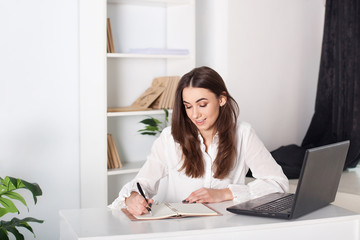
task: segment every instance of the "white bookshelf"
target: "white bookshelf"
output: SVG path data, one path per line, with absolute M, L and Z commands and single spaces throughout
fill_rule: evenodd
M 107 17 L 110 18 L 115 49 L 115 53 L 106 53 L 107 76 L 105 80 L 107 84 L 106 96 L 107 100 L 107 108 L 112 108 L 130 106 L 151 84 L 155 77 L 168 76 L 181 76 L 195 67 L 195 0 L 107 0 Z M 149 111 L 109 112 L 105 115 L 107 123 L 107 133 L 112 134 L 116 146 L 123 166 L 119 169 L 108 169 L 107 174 L 107 200 L 109 204 L 116 198 L 121 186 L 134 177 L 143 164 L 156 137 L 142 135 L 137 131 L 143 127 L 139 122 L 146 117 L 151 116 L 163 121 L 165 116 L 163 110 L 153 110 Z M 189 53 L 173 54 L 159 54 L 131 53 L 132 49 L 144 49 L 187 50 Z M 106 159 L 102 160 L 106 164 Z
M 133 178 L 143 164 L 156 137 L 140 135 L 137 131 L 144 126 L 138 123 L 147 116 L 151 116 L 161 119 L 164 115 L 162 110 L 130 112 L 107 113 L 107 108 L 112 108 L 129 106 L 151 85 L 153 78 L 161 76 L 180 76 L 195 67 L 195 0 L 79 0 L 79 67 L 80 89 L 80 195 L 82 208 L 97 207 L 104 207 L 115 198 L 122 185 Z M 107 132 L 112 134 L 124 168 L 113 170 L 107 170 Z M 130 49 L 146 49 L 144 48 L 185 49 L 190 53 L 183 55 L 161 54 L 137 54 L 131 53 Z M 106 17 L 110 17 L 116 53 L 106 53 Z

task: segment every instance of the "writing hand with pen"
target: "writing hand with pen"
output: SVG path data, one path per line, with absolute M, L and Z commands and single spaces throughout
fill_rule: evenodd
M 139 215 L 146 214 L 150 212 L 151 212 L 151 205 L 153 204 L 154 200 L 152 199 L 147 199 L 139 183 L 137 183 L 137 186 L 140 193 L 133 191 L 130 196 L 126 198 L 125 203 L 127 206 L 129 212 L 134 215 Z

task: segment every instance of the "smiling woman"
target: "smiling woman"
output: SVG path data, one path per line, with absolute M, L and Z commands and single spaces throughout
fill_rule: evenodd
M 169 202 L 210 203 L 232 200 L 243 201 L 273 192 L 286 192 L 288 188 L 288 181 L 281 168 L 272 157 L 249 124 L 245 123 L 238 123 L 238 105 L 229 93 L 221 76 L 211 68 L 206 67 L 194 68 L 180 79 L 176 92 L 171 126 L 164 129 L 159 137 L 154 143 L 150 154 L 136 177 L 122 188 L 117 199 L 109 207 L 114 208 L 121 208 L 126 207 L 131 214 L 139 216 L 148 212 L 147 208 L 154 203 L 153 197 L 157 194 L 160 180 L 166 178 L 167 184 L 164 201 Z M 257 179 L 246 185 L 245 176 L 249 169 Z M 141 184 L 145 198 L 137 191 L 137 183 Z
M 217 132 L 221 140 L 223 141 L 219 142 L 218 151 L 214 164 L 215 172 L 215 177 L 224 178 L 233 166 L 235 160 L 236 150 L 234 143 L 234 136 L 237 124 L 238 106 L 236 102 L 230 95 L 221 76 L 211 68 L 204 67 L 194 69 L 194 70 L 184 75 L 180 81 L 177 89 L 174 109 L 173 113 L 172 134 L 175 140 L 181 144 L 184 155 L 184 162 L 182 168 L 188 174 L 193 177 L 201 177 L 205 171 L 203 164 L 201 153 L 197 144 L 198 130 L 204 140 L 205 148 L 206 153 L 212 142 L 213 138 Z M 186 114 L 184 114 L 184 105 L 185 109 Z

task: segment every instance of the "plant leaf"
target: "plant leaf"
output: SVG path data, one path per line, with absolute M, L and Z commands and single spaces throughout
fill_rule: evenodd
M 33 222 L 42 223 L 45 221 L 43 220 L 39 220 L 35 218 L 31 217 L 27 217 L 21 220 L 18 221 Z
M 4 194 L 3 195 L 8 197 L 19 201 L 23 203 L 28 209 L 29 211 L 29 209 L 24 198 L 19 194 L 15 192 L 8 192 Z
M 152 132 L 141 132 L 142 135 L 150 135 L 154 136 L 158 133 Z
M 0 217 L 4 215 L 9 212 L 14 213 L 18 212 L 19 214 L 19 212 L 15 205 L 11 200 L 1 197 L 0 198 L 0 204 L 5 208 L 1 208 L 0 206 Z
M 7 231 L 0 226 L 0 239 L 3 240 L 9 240 Z
M 43 220 L 39 220 L 31 217 L 29 217 L 22 219 L 14 218 L 10 221 L 0 221 L 0 230 L 1 230 L 7 234 L 7 231 L 13 233 L 17 240 L 18 239 L 24 239 L 22 234 L 15 228 L 18 227 L 23 227 L 27 229 L 36 237 L 31 226 L 26 222 L 34 222 L 41 223 L 45 222 Z
M 158 127 L 150 126 L 146 126 L 145 129 L 138 130 L 138 132 L 148 131 L 152 131 L 155 132 L 159 130 L 159 128 Z
M 6 192 L 11 191 L 16 189 L 16 188 L 9 177 L 4 177 L 6 178 L 2 180 L 1 183 L 1 184 L 4 188 L 2 189 L 5 189 L 1 191 L 0 195 Z
M 142 123 L 146 125 L 156 126 L 156 122 L 151 118 L 146 118 L 148 119 L 143 119 L 143 120 L 139 122 Z
M 12 191 L 18 189 L 23 188 L 27 189 L 32 193 L 35 204 L 37 203 L 37 196 L 41 196 L 42 195 L 42 191 L 38 184 L 36 183 L 30 183 L 24 180 L 18 178 L 18 179 L 11 177 L 7 177 L 9 176 L 5 177 L 3 185 L 4 185 L 7 187 L 7 191 Z M 0 195 L 4 193 L 0 193 L 0 194 Z
M 30 183 L 21 179 L 17 179 L 12 177 L 7 176 L 3 179 L 0 179 L 0 206 L 1 206 L 5 207 L 3 208 L 0 207 L 0 217 L 4 215 L 9 212 L 19 212 L 14 203 L 9 199 L 3 197 L 5 196 L 9 198 L 17 200 L 24 204 L 27 208 L 28 207 L 26 203 L 24 198 L 19 194 L 12 191 L 22 188 L 24 188 L 28 190 L 32 193 L 35 204 L 37 203 L 37 196 L 38 196 L 42 195 L 42 191 L 38 184 L 34 183 Z
M 16 240 L 24 240 L 24 236 L 14 227 L 10 227 L 12 228 L 7 229 L 7 231 L 12 233 L 16 238 Z
M 163 108 L 163 110 L 165 113 L 165 121 L 168 122 L 168 118 L 169 114 L 168 110 L 165 108 Z
M 10 189 L 12 190 L 20 188 L 21 182 L 20 180 L 12 177 L 7 176 L 6 178 L 5 176 L 5 180 L 9 180 L 7 181 L 11 182 L 12 186 L 14 186 L 14 189 Z
M 20 222 L 18 226 L 21 227 L 23 227 L 27 229 L 32 233 L 33 233 L 34 237 L 35 237 L 35 236 L 34 232 L 32 228 L 29 224 L 25 222 L 21 222 L 21 224 Z
M 41 196 L 42 195 L 42 191 L 40 187 L 37 183 L 30 183 L 24 180 L 21 180 L 22 184 L 23 182 L 24 187 L 28 189 L 28 190 L 32 192 L 35 205 L 37 202 L 37 196 Z
M 5 194 L 3 193 L 7 192 L 7 187 L 1 183 L 0 188 L 0 195 Z
M 146 126 L 146 128 L 144 128 L 148 131 L 152 131 L 155 132 L 159 130 L 159 129 L 156 125 L 155 127 L 153 126 Z
M 146 125 L 155 126 L 159 126 L 157 125 L 162 123 L 158 120 L 154 118 L 149 118 L 145 119 L 139 122 L 144 124 Z

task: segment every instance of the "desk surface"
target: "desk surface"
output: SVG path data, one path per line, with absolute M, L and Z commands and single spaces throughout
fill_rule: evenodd
M 177 219 L 171 219 L 135 222 L 130 221 L 120 210 L 111 210 L 106 208 L 92 209 L 66 210 L 60 211 L 61 225 L 61 231 L 64 232 L 64 228 L 71 228 L 72 234 L 77 237 L 70 238 L 62 236 L 61 239 L 118 239 L 131 237 L 140 239 L 145 238 L 162 238 L 176 237 L 180 238 L 186 235 L 193 236 L 199 234 L 199 231 L 207 234 L 211 237 L 222 232 L 226 234 L 237 229 L 237 231 L 270 230 L 287 227 L 293 229 L 302 226 L 320 224 L 326 222 L 332 224 L 340 219 L 345 222 L 354 221 L 351 226 L 357 227 L 351 230 L 345 228 L 346 231 L 359 234 L 359 228 L 360 216 L 348 210 L 332 205 L 323 208 L 295 220 L 281 220 L 268 218 L 238 215 L 225 211 L 226 207 L 233 205 L 232 201 L 222 203 L 210 204 L 210 206 L 222 213 L 224 216 L 204 217 L 196 217 Z M 352 234 L 350 239 L 358 239 L 358 235 L 354 237 Z M 333 225 L 331 229 L 337 229 Z M 329 236 L 334 235 L 330 231 Z M 329 230 L 322 230 L 323 233 Z

